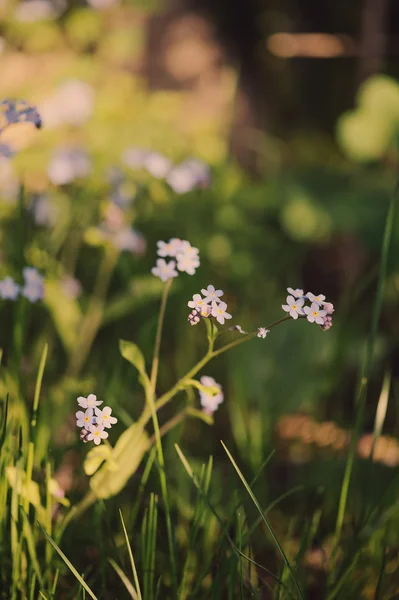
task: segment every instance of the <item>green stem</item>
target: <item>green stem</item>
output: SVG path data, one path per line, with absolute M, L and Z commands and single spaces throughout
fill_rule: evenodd
M 207 354 L 191 369 L 167 392 L 159 398 L 155 404 L 156 411 L 157 411 L 170 401 L 184 386 L 185 381 L 192 378 L 209 362 L 214 358 L 235 347 L 253 338 L 257 335 L 257 331 L 241 337 L 240 338 L 229 343 L 216 350 L 213 350 L 213 342 L 209 342 L 209 346 Z M 281 323 L 291 319 L 291 317 L 287 316 L 267 326 L 266 329 L 271 329 Z
M 146 388 L 146 407 L 140 421 L 148 415 L 148 408 L 152 418 L 159 468 L 159 472 L 161 491 L 165 509 L 165 515 L 172 580 L 172 582 L 175 592 L 177 591 L 177 572 L 175 558 L 174 540 L 172 526 L 170 511 L 170 506 L 166 476 L 164 455 L 162 446 L 161 435 L 155 402 L 155 392 L 159 362 L 159 356 L 165 312 L 168 294 L 171 286 L 172 280 L 167 280 L 162 297 L 157 329 L 150 380 L 150 386 Z
M 150 379 L 153 396 L 155 393 L 157 379 L 159 363 L 159 357 L 161 342 L 163 325 L 164 321 L 166 307 L 168 295 L 170 290 L 173 279 L 169 279 L 166 283 L 163 293 L 161 303 L 156 335 L 154 351 L 151 373 Z
M 381 256 L 379 274 L 371 324 L 371 328 L 357 392 L 355 405 L 357 410 L 355 424 L 342 484 L 336 523 L 333 553 L 337 550 L 341 535 L 347 503 L 350 482 L 356 453 L 356 447 L 360 431 L 363 423 L 366 397 L 372 363 L 374 346 L 382 307 L 382 301 L 385 281 L 386 277 L 389 252 L 395 218 L 396 206 L 399 194 L 399 183 L 398 183 L 393 194 L 387 214 L 381 252 Z
M 32 478 L 33 471 L 34 455 L 35 446 L 37 431 L 37 417 L 40 394 L 45 365 L 47 356 L 48 346 L 45 344 L 40 363 L 36 383 L 33 406 L 31 422 L 30 439 L 28 446 L 26 473 L 25 483 L 26 489 L 26 493 L 23 504 L 24 511 L 28 514 L 29 508 L 29 489 Z

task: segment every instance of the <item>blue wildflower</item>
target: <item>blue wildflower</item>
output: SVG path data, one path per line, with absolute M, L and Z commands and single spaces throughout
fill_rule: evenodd
M 42 125 L 42 120 L 36 108 L 32 105 L 25 101 L 3 100 L 0 104 L 0 134 L 8 125 L 24 122 L 30 122 L 34 124 L 37 129 L 40 129 Z
M 0 281 L 0 298 L 5 299 L 16 300 L 19 294 L 20 290 L 20 286 L 10 277 L 6 277 L 4 280 Z

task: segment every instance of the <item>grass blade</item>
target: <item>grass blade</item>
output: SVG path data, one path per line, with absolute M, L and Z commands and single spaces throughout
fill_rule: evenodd
M 127 546 L 130 560 L 135 584 L 137 592 L 136 596 L 137 596 L 138 600 L 142 600 L 142 596 L 140 588 L 140 585 L 137 572 L 133 555 L 129 540 L 124 521 L 123 516 L 120 509 L 119 512 L 126 541 Z
M 108 560 L 109 562 L 116 572 L 125 586 L 128 592 L 133 599 L 134 600 L 138 600 L 139 597 L 136 592 L 132 584 L 124 572 L 113 559 L 109 558 Z
M 46 539 L 50 543 L 73 574 L 83 589 L 86 590 L 90 597 L 94 600 L 99 600 L 70 561 L 51 537 L 47 533 L 42 525 L 39 522 L 39 525 Z
M 337 548 L 340 539 L 346 507 L 350 483 L 356 452 L 356 447 L 363 420 L 364 409 L 376 335 L 382 306 L 383 290 L 386 277 L 388 259 L 399 191 L 399 183 L 398 183 L 393 194 L 389 207 L 386 219 L 381 252 L 380 266 L 375 300 L 373 310 L 371 328 L 356 398 L 356 402 L 357 414 L 342 483 L 335 529 L 334 550 Z
M 252 491 L 249 485 L 229 451 L 222 440 L 221 443 L 231 462 L 247 491 L 250 496 L 263 520 L 286 565 L 290 573 L 300 598 L 304 599 L 301 589 L 296 579 L 294 572 L 288 559 L 273 530 L 258 501 Z

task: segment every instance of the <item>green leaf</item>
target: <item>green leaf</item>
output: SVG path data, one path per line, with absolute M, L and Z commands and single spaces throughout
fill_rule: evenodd
M 257 509 L 270 534 L 282 557 L 291 575 L 294 584 L 300 598 L 304 600 L 304 597 L 301 589 L 296 579 L 295 574 L 290 563 L 267 518 L 252 490 L 231 454 L 223 442 L 222 440 L 221 443 L 226 453 L 238 475 Z
M 45 300 L 47 306 L 51 314 L 59 336 L 67 352 L 72 352 L 75 348 L 82 316 L 78 301 L 65 295 L 60 282 L 54 281 L 46 281 Z
M 135 472 L 140 464 L 143 457 L 151 445 L 151 442 L 147 433 L 144 429 L 144 426 L 138 423 L 134 423 L 120 436 L 109 458 L 91 479 L 90 486 L 97 497 L 105 499 L 113 496 L 123 489 L 129 479 Z
M 119 345 L 120 351 L 123 358 L 124 358 L 134 366 L 135 366 L 139 373 L 143 375 L 147 375 L 145 368 L 145 361 L 140 349 L 137 345 L 132 342 L 124 340 L 120 340 Z
M 100 445 L 95 447 L 90 450 L 87 455 L 84 462 L 84 470 L 86 474 L 90 476 L 94 474 L 105 460 L 109 459 L 112 453 L 112 449 L 109 445 L 105 444 Z

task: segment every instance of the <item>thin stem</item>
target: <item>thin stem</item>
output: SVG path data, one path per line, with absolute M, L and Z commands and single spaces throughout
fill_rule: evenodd
M 169 279 L 166 283 L 163 293 L 161 303 L 160 311 L 158 321 L 155 343 L 153 359 L 150 380 L 153 394 L 155 394 L 156 384 L 158 372 L 159 362 L 159 357 L 162 334 L 163 325 L 165 314 L 167 299 L 171 286 L 173 280 Z
M 156 411 L 157 411 L 170 401 L 183 386 L 185 381 L 192 378 L 209 362 L 214 358 L 231 349 L 251 339 L 257 335 L 257 331 L 252 333 L 251 333 L 229 343 L 216 350 L 213 350 L 213 342 L 210 342 L 207 354 L 174 385 L 171 389 L 159 398 L 155 405 Z M 287 316 L 267 326 L 266 329 L 271 329 L 283 322 L 291 319 L 291 317 Z

